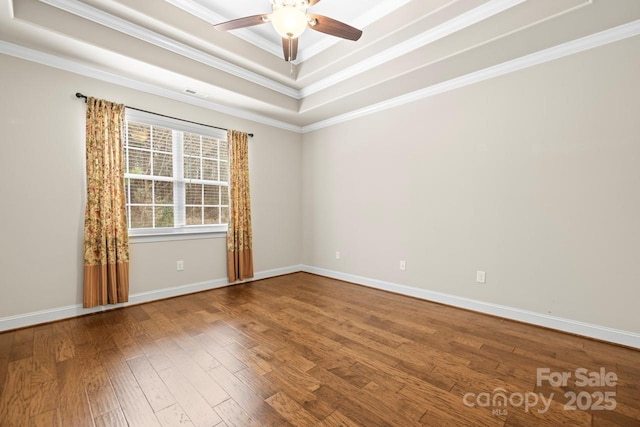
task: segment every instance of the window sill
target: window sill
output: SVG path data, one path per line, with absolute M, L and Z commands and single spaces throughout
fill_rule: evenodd
M 180 229 L 176 232 L 174 228 L 171 232 L 159 232 L 156 230 L 150 230 L 148 233 L 141 230 L 136 232 L 136 234 L 129 235 L 129 242 L 132 244 L 161 242 L 172 241 L 197 240 L 204 239 L 213 239 L 226 238 L 227 232 L 226 230 L 207 230 L 197 229 L 193 230 L 185 229 Z

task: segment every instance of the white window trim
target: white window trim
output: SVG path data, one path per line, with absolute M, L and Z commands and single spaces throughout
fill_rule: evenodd
M 187 225 L 163 228 L 144 228 L 128 229 L 128 234 L 132 243 L 142 243 L 162 241 L 216 238 L 226 237 L 228 224 L 216 224 L 214 225 L 199 225 L 195 226 Z M 228 140 L 226 131 L 196 124 L 129 109 L 125 109 L 125 121 L 138 122 L 185 132 L 196 133 L 222 140 Z M 125 173 L 125 178 L 139 178 L 142 176 Z M 157 180 L 165 180 L 163 177 L 154 176 L 147 178 Z M 167 178 L 166 181 L 175 182 L 175 178 Z M 201 180 L 190 180 L 198 184 Z M 174 165 L 174 171 L 178 170 Z M 229 184 L 220 182 L 218 184 Z M 181 163 L 178 168 L 182 168 Z
M 209 229 L 205 230 L 185 230 L 184 228 L 180 228 L 181 231 L 168 233 L 167 232 L 157 233 L 158 229 L 137 229 L 141 233 L 129 234 L 129 241 L 134 244 L 173 241 L 207 239 L 226 238 L 227 232 L 227 225 L 218 225 L 209 227 L 221 227 L 220 230 L 213 230 Z

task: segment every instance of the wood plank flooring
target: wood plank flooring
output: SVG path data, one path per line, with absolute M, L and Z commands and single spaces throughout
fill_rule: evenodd
M 640 351 L 634 350 L 303 273 L 296 274 L 145 304 L 0 334 L 0 426 L 346 426 L 617 426 L 640 426 Z M 581 386 L 575 370 L 584 368 L 587 374 L 605 372 L 617 375 L 616 384 Z M 537 379 L 537 368 L 547 368 L 552 377 L 567 371 L 571 376 L 565 385 Z

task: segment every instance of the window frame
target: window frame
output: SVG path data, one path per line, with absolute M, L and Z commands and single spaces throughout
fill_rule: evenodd
M 195 225 L 176 225 L 176 211 L 180 205 L 184 210 L 187 204 L 185 190 L 187 183 L 211 183 L 207 180 L 183 178 L 184 155 L 183 133 L 176 140 L 176 132 L 186 132 L 210 137 L 227 142 L 227 135 L 226 131 L 205 126 L 126 108 L 125 113 L 125 123 L 134 122 L 171 129 L 174 141 L 172 145 L 173 166 L 172 173 L 180 176 L 167 177 L 133 174 L 127 173 L 128 159 L 127 143 L 123 140 L 123 154 L 125 158 L 125 168 L 124 179 L 145 179 L 159 181 L 169 181 L 174 183 L 173 205 L 174 209 L 174 227 L 146 228 L 129 228 L 130 223 L 129 214 L 130 204 L 126 204 L 127 212 L 128 235 L 138 241 L 178 240 L 213 237 L 225 235 L 228 229 L 228 224 Z M 215 181 L 216 185 L 229 187 L 229 182 Z M 126 124 L 123 133 L 126 139 L 127 135 Z M 125 195 L 126 202 L 130 199 Z

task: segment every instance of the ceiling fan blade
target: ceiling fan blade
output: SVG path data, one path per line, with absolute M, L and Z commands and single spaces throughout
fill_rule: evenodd
M 249 16 L 221 23 L 213 26 L 218 30 L 225 31 L 248 27 L 262 24 L 268 22 L 269 18 L 269 15 L 262 14 L 264 15 L 257 15 Z
M 297 58 L 298 46 L 298 38 L 288 39 L 290 38 L 282 38 L 284 57 L 285 61 L 292 61 Z
M 311 7 L 320 2 L 320 0 L 310 0 L 309 3 L 309 7 Z
M 336 20 L 322 15 L 312 14 L 307 14 L 310 19 L 309 28 L 321 32 L 338 37 L 351 40 L 356 41 L 361 37 L 362 31 Z

